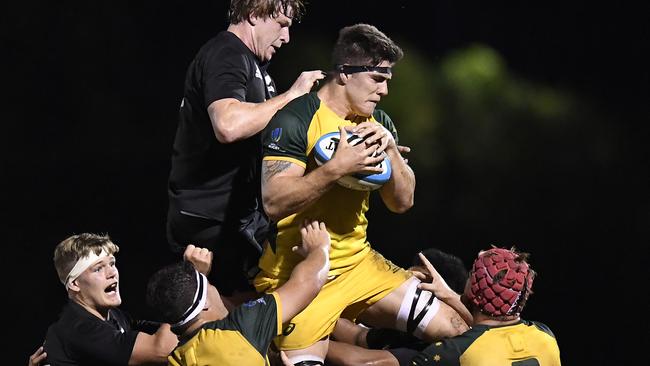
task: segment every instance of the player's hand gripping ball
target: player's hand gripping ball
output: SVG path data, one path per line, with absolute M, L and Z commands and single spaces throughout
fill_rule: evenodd
M 362 191 L 370 191 L 378 189 L 390 179 L 392 172 L 390 160 L 383 152 L 384 158 L 377 166 L 382 168 L 382 173 L 366 174 L 359 173 L 342 177 L 336 182 L 340 185 L 350 189 Z M 334 155 L 337 147 L 340 140 L 340 136 L 339 132 L 332 132 L 324 135 L 319 138 L 314 149 L 315 160 L 319 166 L 330 160 Z M 352 145 L 356 145 L 364 140 L 354 134 L 348 134 L 348 143 Z

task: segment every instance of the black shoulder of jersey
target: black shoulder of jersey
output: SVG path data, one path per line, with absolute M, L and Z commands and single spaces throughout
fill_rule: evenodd
M 546 333 L 554 338 L 555 338 L 554 334 L 548 326 L 543 323 L 536 321 L 526 321 L 532 325 L 533 325 L 545 333 Z

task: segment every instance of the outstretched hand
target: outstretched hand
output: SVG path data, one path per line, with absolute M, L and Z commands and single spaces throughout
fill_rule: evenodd
M 196 270 L 204 275 L 208 275 L 211 269 L 213 254 L 211 251 L 206 248 L 197 247 L 191 244 L 186 247 L 183 257 L 185 261 L 192 263 Z
M 323 71 L 319 70 L 315 70 L 313 71 L 306 71 L 302 72 L 287 92 L 291 93 L 292 99 L 293 99 L 310 92 L 313 87 L 318 86 L 320 80 L 324 79 L 326 75 Z
M 457 296 L 457 294 L 450 288 L 446 282 L 434 267 L 422 253 L 418 253 L 420 259 L 425 267 L 414 267 L 417 268 L 413 272 L 416 277 L 423 281 L 423 282 L 418 285 L 419 288 L 432 292 L 437 298 L 447 298 L 451 296 Z
M 455 292 L 450 288 L 442 277 L 422 253 L 419 254 L 420 259 L 424 265 L 424 269 L 429 274 L 413 272 L 415 276 L 426 282 L 421 282 L 418 286 L 418 288 L 431 292 L 438 298 L 447 304 L 459 314 L 468 326 L 473 325 L 473 316 L 466 306 L 464 305 L 460 299 L 460 295 Z
M 300 230 L 302 241 L 301 245 L 292 247 L 292 251 L 296 252 L 306 258 L 310 252 L 317 250 L 324 250 L 328 255 L 330 246 L 330 236 L 325 225 L 325 223 L 314 220 L 305 220 Z

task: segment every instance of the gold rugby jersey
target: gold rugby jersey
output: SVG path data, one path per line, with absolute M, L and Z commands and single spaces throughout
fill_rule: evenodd
M 269 365 L 267 350 L 273 338 L 281 333 L 282 328 L 281 317 L 282 311 L 280 299 L 277 293 L 271 293 L 237 307 L 224 319 L 206 323 L 194 333 L 182 339 L 180 344 L 168 357 L 168 365 L 177 366 L 216 365 Z
M 452 365 L 473 366 L 561 366 L 559 348 L 553 333 L 547 326 L 539 322 L 521 320 L 516 324 L 504 326 L 498 326 L 476 325 L 461 335 L 431 344 L 422 352 L 414 358 L 411 364 L 423 366 L 427 365 L 444 366 Z
M 358 264 L 371 248 L 366 237 L 367 219 L 365 214 L 369 208 L 369 192 L 348 189 L 336 184 L 318 200 L 302 211 L 284 218 L 275 224 L 276 236 L 272 235 L 259 263 L 261 269 L 283 281 L 287 280 L 293 268 L 302 258 L 290 249 L 301 242 L 300 227 L 305 218 L 318 220 L 325 223 L 331 236 L 330 267 L 330 276 L 342 273 Z M 287 161 L 305 167 L 305 175 L 318 167 L 313 155 L 313 149 L 318 139 L 325 134 L 338 131 L 338 127 L 352 125 L 367 121 L 373 121 L 382 125 L 391 132 L 397 142 L 397 132 L 393 123 L 389 116 L 381 110 L 376 110 L 371 117 L 363 120 L 350 121 L 338 116 L 319 99 L 316 93 L 312 92 L 295 99 L 288 104 L 273 117 L 262 133 L 263 157 L 264 161 L 275 160 Z

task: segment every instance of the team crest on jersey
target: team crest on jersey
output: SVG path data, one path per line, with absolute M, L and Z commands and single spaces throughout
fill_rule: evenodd
M 280 126 L 279 128 L 275 128 L 271 133 L 271 137 L 274 142 L 278 142 L 280 140 L 282 133 L 282 129 Z
M 272 141 L 266 145 L 269 149 L 275 150 L 281 152 L 286 152 L 285 150 L 280 147 L 277 143 L 280 139 L 282 134 L 282 128 L 275 128 L 275 129 L 271 131 L 271 139 Z

